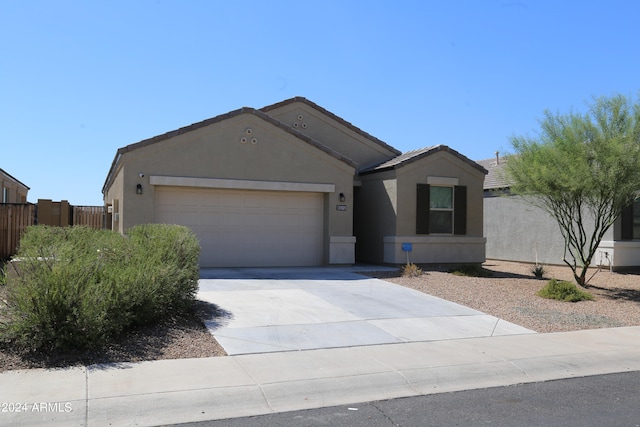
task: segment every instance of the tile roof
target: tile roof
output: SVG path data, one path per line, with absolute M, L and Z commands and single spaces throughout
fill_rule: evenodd
M 486 190 L 495 189 L 502 189 L 510 187 L 510 182 L 505 177 L 505 166 L 508 159 L 505 157 L 500 158 L 498 155 L 496 157 L 477 161 L 477 163 L 486 169 L 488 173 L 485 179 L 483 188 Z
M 359 174 L 364 174 L 378 172 L 384 170 L 394 169 L 435 153 L 441 151 L 445 151 L 455 156 L 486 174 L 487 170 L 481 165 L 471 160 L 465 156 L 445 145 L 437 145 L 435 146 L 425 147 L 403 153 L 396 157 L 378 165 L 361 170 Z
M 298 96 L 261 108 L 260 111 L 266 112 L 297 102 L 303 103 L 317 110 L 323 114 L 333 119 L 357 133 L 391 151 L 399 155 L 400 151 L 366 132 L 355 126 L 351 123 L 309 100 L 303 97 Z
M 126 146 L 118 149 L 111 166 L 102 190 L 104 194 L 112 179 L 113 175 L 122 156 L 131 151 L 172 138 L 176 136 L 202 128 L 212 124 L 220 122 L 242 114 L 252 114 L 273 125 L 276 126 L 315 147 L 357 169 L 357 164 L 349 158 L 341 154 L 317 141 L 301 133 L 287 125 L 271 117 L 263 111 L 248 107 L 242 107 L 242 108 L 199 122 L 132 144 Z

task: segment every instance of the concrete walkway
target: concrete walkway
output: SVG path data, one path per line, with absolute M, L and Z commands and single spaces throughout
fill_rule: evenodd
M 343 272 L 333 279 L 325 277 L 324 290 L 338 283 L 351 287 L 343 305 L 319 291 L 324 287 L 299 283 L 288 290 L 304 301 L 304 311 L 311 302 L 328 304 L 327 308 L 344 317 L 344 322 L 363 322 L 362 328 L 376 327 L 399 340 L 391 343 L 314 349 L 302 351 L 282 351 L 290 347 L 303 347 L 319 338 L 321 345 L 328 345 L 322 337 L 304 340 L 285 338 L 279 329 L 264 328 L 263 332 L 278 333 L 277 339 L 256 340 L 254 331 L 240 335 L 231 330 L 229 348 L 249 353 L 217 358 L 188 359 L 99 365 L 53 370 L 35 369 L 0 373 L 0 425 L 95 426 L 149 426 L 239 417 L 337 405 L 352 405 L 362 402 L 428 394 L 628 371 L 640 371 L 640 327 L 632 327 L 546 334 L 527 333 L 417 341 L 387 327 L 380 327 L 367 316 L 343 309 L 371 296 L 393 307 L 394 301 L 387 300 L 390 290 L 355 278 L 347 284 Z M 453 321 L 459 317 L 469 317 L 474 325 L 484 314 L 453 305 L 444 320 Z M 236 329 L 257 328 L 237 310 L 232 320 L 241 322 L 230 328 L 231 322 L 221 328 Z M 284 290 L 265 277 L 258 283 L 260 292 Z M 284 318 L 297 322 L 323 316 L 288 313 Z M 275 300 L 295 307 L 293 297 L 280 294 Z M 247 292 L 247 290 L 207 290 L 207 279 L 203 279 L 202 292 Z M 427 298 L 426 303 L 436 310 L 446 306 Z M 265 353 L 252 353 L 253 344 L 267 348 Z M 413 319 L 431 320 L 418 311 Z M 403 320 L 396 317 L 377 316 L 384 320 Z M 298 274 L 294 281 L 304 281 L 313 277 L 304 278 Z M 332 340 L 328 347 L 337 346 Z M 358 318 L 351 319 L 345 312 Z
M 210 269 L 202 271 L 198 298 L 216 304 L 223 314 L 207 322 L 207 326 L 229 355 L 332 348 L 408 342 L 417 342 L 534 333 L 527 329 L 487 314 L 401 286 L 355 273 L 367 269 L 391 269 L 387 267 L 372 267 L 361 266 L 340 268 L 274 268 Z

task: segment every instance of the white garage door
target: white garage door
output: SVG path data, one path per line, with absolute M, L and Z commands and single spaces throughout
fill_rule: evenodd
M 201 267 L 283 266 L 305 266 L 322 264 L 323 228 L 323 198 L 321 193 L 204 189 L 198 189 L 171 187 L 156 187 L 156 222 L 189 226 L 195 233 L 201 244 Z

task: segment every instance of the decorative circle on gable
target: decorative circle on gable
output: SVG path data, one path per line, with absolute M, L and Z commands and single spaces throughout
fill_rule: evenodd
M 306 123 L 302 123 L 302 128 L 306 128 L 305 129 L 307 128 L 307 124 Z
M 247 138 L 245 137 L 241 137 L 240 140 L 241 143 L 245 144 L 247 142 Z
M 297 116 L 298 120 L 301 120 L 299 121 L 303 120 L 303 115 L 301 114 Z
M 296 122 L 294 122 L 293 125 L 294 128 L 296 128 L 300 125 Z
M 251 141 L 251 143 L 255 145 L 255 143 L 256 145 L 258 141 L 257 138 L 252 138 Z
M 254 131 L 250 128 L 247 128 L 245 131 L 245 132 L 247 135 L 251 135 L 253 132 Z

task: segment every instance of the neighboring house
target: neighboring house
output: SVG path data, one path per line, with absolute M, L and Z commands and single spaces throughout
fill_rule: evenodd
M 12 176 L 2 169 L 0 169 L 0 203 L 17 203 L 19 204 L 27 202 L 27 195 L 29 188 L 23 183 Z
M 204 267 L 263 266 L 290 266 L 352 264 L 357 260 L 398 264 L 407 262 L 402 243 L 412 243 L 411 262 L 480 263 L 484 261 L 484 239 L 482 235 L 482 184 L 486 170 L 448 147 L 437 146 L 404 154 L 305 98 L 297 97 L 261 109 L 243 108 L 121 148 L 117 152 L 103 187 L 104 201 L 112 215 L 112 229 L 122 232 L 140 223 L 172 223 L 190 226 L 199 238 L 202 249 L 200 264 Z
M 484 234 L 486 238 L 486 258 L 490 259 L 559 265 L 564 264 L 564 241 L 556 220 L 546 212 L 525 202 L 521 197 L 513 195 L 509 192 L 510 184 L 505 178 L 504 169 L 508 158 L 500 158 L 497 153 L 495 158 L 476 161 L 489 171 L 484 183 Z M 640 203 L 636 203 L 633 207 L 629 207 L 604 236 L 593 260 L 592 265 L 616 269 L 628 269 L 640 266 Z M 587 234 L 593 232 L 592 222 L 587 217 L 585 224 Z

